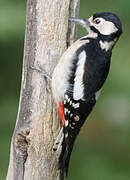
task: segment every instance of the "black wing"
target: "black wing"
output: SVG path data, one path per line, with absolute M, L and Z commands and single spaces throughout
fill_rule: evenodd
M 86 63 L 86 70 L 84 74 L 83 80 L 84 84 L 84 97 L 83 97 L 87 103 L 90 100 L 93 95 L 101 89 L 108 75 L 109 70 L 110 66 L 110 61 L 108 61 L 102 64 L 96 64 Z

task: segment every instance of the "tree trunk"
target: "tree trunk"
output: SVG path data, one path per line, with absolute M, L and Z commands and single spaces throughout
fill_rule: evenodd
M 61 124 L 58 117 L 57 112 L 55 105 L 53 101 L 51 90 L 50 83 L 47 79 L 44 79 L 41 73 L 39 73 L 31 68 L 32 66 L 37 67 L 38 63 L 51 77 L 53 70 L 61 56 L 67 47 L 69 45 L 73 42 L 75 33 L 75 25 L 72 25 L 68 20 L 69 17 L 73 17 L 77 16 L 79 8 L 79 0 L 27 0 L 27 11 L 26 30 L 24 51 L 23 66 L 22 80 L 20 98 L 18 113 L 16 124 L 14 132 L 12 139 L 11 146 L 10 161 L 6 180 L 59 180 L 64 179 L 64 168 L 58 167 L 58 163 L 60 154 L 56 154 L 52 149 L 55 140 L 61 128 Z

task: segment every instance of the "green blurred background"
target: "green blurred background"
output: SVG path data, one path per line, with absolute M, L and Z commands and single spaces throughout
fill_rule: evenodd
M 106 82 L 96 106 L 90 116 L 83 128 L 76 142 L 73 152 L 71 160 L 68 180 L 130 180 L 130 125 L 129 121 L 130 117 L 130 72 L 130 62 L 129 58 L 130 48 L 130 0 L 98 0 L 100 1 L 81 0 L 80 17 L 88 17 L 96 12 L 107 11 L 117 13 L 121 19 L 123 24 L 123 34 L 116 46 L 113 52 L 112 62 L 109 77 Z M 17 113 L 20 87 L 22 64 L 25 25 L 26 1 L 24 0 L 1 0 L 0 3 L 0 74 L 0 180 L 4 180 L 6 176 L 8 164 L 9 156 L 10 143 L 15 123 Z M 85 30 L 79 27 L 78 36 L 80 37 L 86 34 Z

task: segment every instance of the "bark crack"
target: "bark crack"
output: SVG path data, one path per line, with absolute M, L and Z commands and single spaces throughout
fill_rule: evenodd
M 21 169 L 23 176 L 22 174 L 22 179 L 24 179 L 25 164 L 27 159 L 28 153 L 28 148 L 30 141 L 29 135 L 30 131 L 28 128 L 24 128 L 26 129 L 22 129 L 17 132 L 16 131 L 15 140 L 14 144 L 15 142 L 14 148 L 15 146 L 15 155 L 17 159 L 17 162 L 20 164 L 22 161 L 22 165 L 23 167 Z
M 66 43 L 67 41 L 67 48 L 73 43 L 76 37 L 76 24 L 70 21 L 69 20 L 68 18 L 68 25 L 67 38 Z M 71 0 L 69 6 L 69 18 L 72 17 L 78 17 L 79 16 L 79 12 L 80 0 Z

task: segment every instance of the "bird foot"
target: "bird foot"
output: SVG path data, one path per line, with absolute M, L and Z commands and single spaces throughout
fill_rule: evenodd
M 52 79 L 48 74 L 42 67 L 38 62 L 36 66 L 30 66 L 31 69 L 34 70 L 42 75 L 45 81 L 46 85 L 46 89 L 49 93 L 51 90 L 51 86 L 50 82 Z
M 31 69 L 36 71 L 40 73 L 44 78 L 50 80 L 51 82 L 52 79 L 48 74 L 42 67 L 38 62 L 36 67 L 34 66 L 30 66 Z

